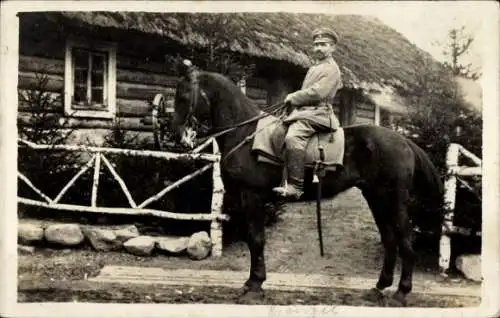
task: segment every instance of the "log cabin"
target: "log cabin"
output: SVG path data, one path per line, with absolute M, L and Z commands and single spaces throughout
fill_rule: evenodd
M 251 67 L 252 71 L 234 79 L 251 99 L 261 106 L 274 104 L 282 100 L 287 93 L 299 88 L 308 68 L 312 63 L 308 53 L 311 47 L 311 31 L 318 26 L 331 26 L 342 37 L 334 56 L 342 71 L 344 86 L 337 95 L 335 111 L 344 126 L 361 123 L 379 124 L 390 122 L 391 116 L 404 114 L 407 110 L 397 90 L 410 84 L 414 69 L 412 56 L 423 53 L 399 33 L 383 24 L 379 20 L 364 16 L 284 13 L 155 13 L 131 12 L 28 12 L 20 14 L 19 94 L 36 89 L 42 75 L 46 80 L 44 87 L 56 101 L 49 111 L 64 117 L 66 127 L 74 129 L 72 143 L 89 142 L 100 145 L 117 121 L 123 129 L 147 138 L 152 136 L 151 127 L 141 120 L 151 112 L 150 102 L 158 92 L 167 97 L 167 104 L 172 105 L 177 77 L 172 62 L 175 57 L 189 57 L 202 65 L 208 53 L 224 54 L 244 68 Z M 20 99 L 18 112 L 20 121 L 28 122 L 30 115 L 26 104 Z

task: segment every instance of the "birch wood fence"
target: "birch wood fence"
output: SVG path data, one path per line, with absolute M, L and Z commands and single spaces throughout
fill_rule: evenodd
M 19 139 L 20 143 L 32 149 L 39 150 L 57 150 L 76 151 L 92 153 L 92 156 L 60 191 L 53 200 L 35 186 L 25 175 L 18 171 L 18 177 L 44 200 L 36 200 L 18 196 L 18 202 L 23 204 L 59 210 L 69 210 L 81 212 L 138 215 L 149 215 L 162 218 L 181 220 L 211 221 L 210 234 L 213 243 L 211 255 L 217 257 L 222 255 L 222 222 L 229 220 L 228 216 L 222 213 L 222 204 L 224 192 L 224 188 L 221 177 L 220 164 L 220 153 L 215 139 L 209 139 L 191 152 L 182 154 L 162 151 L 146 151 L 126 149 L 82 146 L 74 145 L 42 145 Z M 151 157 L 166 160 L 202 160 L 210 162 L 201 168 L 172 183 L 157 193 L 146 199 L 141 203 L 136 203 L 125 183 L 104 154 L 117 154 L 125 156 Z M 183 184 L 207 171 L 213 167 L 212 174 L 213 186 L 210 213 L 200 213 L 196 214 L 186 213 L 178 213 L 147 208 L 148 205 L 160 199 L 167 193 L 177 188 Z M 120 187 L 126 197 L 130 207 L 103 207 L 97 206 L 97 200 L 99 185 L 99 175 L 103 165 L 107 168 Z M 90 206 L 60 203 L 61 199 L 67 191 L 77 180 L 83 174 L 93 166 L 93 173 L 91 199 Z M 212 144 L 212 153 L 201 153 L 201 151 Z
M 445 206 L 445 212 L 440 241 L 439 256 L 439 266 L 443 275 L 450 268 L 451 248 L 451 234 L 474 235 L 481 236 L 481 232 L 472 232 L 471 229 L 454 225 L 454 215 L 456 200 L 456 195 L 457 179 L 468 188 L 473 189 L 466 181 L 460 179 L 460 176 L 482 176 L 482 160 L 459 144 L 451 143 L 447 151 L 446 161 L 448 171 L 444 186 L 445 186 L 444 202 Z M 462 155 L 470 159 L 476 166 L 459 166 L 459 156 Z

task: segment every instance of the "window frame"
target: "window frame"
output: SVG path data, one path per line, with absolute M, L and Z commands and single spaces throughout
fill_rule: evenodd
M 66 40 L 65 53 L 65 59 L 64 112 L 66 116 L 79 117 L 87 117 L 109 119 L 113 119 L 116 114 L 116 43 L 103 41 L 92 41 L 71 37 Z M 83 109 L 73 105 L 73 96 L 75 89 L 74 73 L 73 52 L 74 47 L 75 48 L 91 51 L 106 52 L 107 56 L 106 64 L 107 68 L 105 71 L 107 75 L 103 84 L 103 88 L 107 93 L 107 104 L 105 108 L 101 110 L 95 109 Z

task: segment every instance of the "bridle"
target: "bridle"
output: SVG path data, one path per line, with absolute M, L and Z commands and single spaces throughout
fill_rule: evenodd
M 182 124 L 184 126 L 190 121 L 196 124 L 203 126 L 195 117 L 194 115 L 198 101 L 199 94 L 203 98 L 205 103 L 210 107 L 210 101 L 205 91 L 201 88 L 200 88 L 197 69 L 189 63 L 184 62 L 188 69 L 188 75 L 191 85 L 191 95 L 188 112 L 187 113 Z M 254 122 L 258 120 L 276 113 L 288 106 L 282 102 L 266 107 L 271 112 L 262 111 L 257 115 L 251 118 L 236 124 L 220 127 L 213 127 L 210 129 L 213 133 L 203 138 L 206 140 L 224 135 L 238 128 Z M 258 130 L 247 137 L 241 142 L 231 149 L 224 157 L 221 162 L 225 161 L 227 157 L 233 153 L 247 142 L 251 140 L 258 132 Z
M 190 121 L 194 121 L 196 125 L 199 121 L 194 117 L 194 113 L 196 109 L 196 105 L 198 104 L 198 95 L 201 95 L 207 105 L 210 106 L 210 102 L 207 95 L 204 90 L 200 88 L 199 84 L 198 73 L 197 69 L 193 66 L 187 63 L 188 71 L 188 77 L 191 84 L 191 90 L 190 88 L 191 96 L 188 111 L 181 125 L 184 126 Z

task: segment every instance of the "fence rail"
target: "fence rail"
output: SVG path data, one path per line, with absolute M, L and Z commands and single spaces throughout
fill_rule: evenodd
M 468 228 L 460 227 L 454 225 L 454 215 L 456 200 L 456 190 L 457 180 L 464 184 L 469 189 L 473 189 L 466 181 L 459 178 L 461 176 L 482 176 L 482 160 L 459 144 L 452 143 L 449 146 L 446 157 L 447 170 L 447 177 L 444 185 L 445 189 L 444 199 L 445 209 L 444 221 L 442 227 L 442 232 L 440 240 L 439 257 L 439 267 L 444 275 L 450 266 L 451 250 L 451 239 L 450 235 L 454 234 L 471 235 L 481 236 L 481 231 L 475 232 Z M 459 155 L 467 157 L 476 165 L 475 167 L 459 166 Z
M 203 160 L 213 162 L 217 162 L 220 160 L 220 156 L 215 154 L 199 153 L 201 152 L 193 153 L 181 153 L 183 154 L 163 151 L 141 150 L 114 148 L 98 147 L 78 145 L 44 145 L 36 144 L 25 140 L 19 139 L 20 142 L 35 150 L 56 150 L 77 151 L 93 153 L 101 153 L 118 154 L 126 156 L 151 157 L 168 160 Z M 216 141 L 211 138 L 212 143 Z M 208 143 L 204 145 L 210 144 Z
M 35 186 L 24 174 L 18 171 L 18 177 L 40 196 L 44 201 L 18 197 L 18 203 L 57 210 L 69 210 L 81 212 L 134 215 L 138 216 L 149 215 L 164 218 L 180 220 L 211 221 L 210 234 L 213 243 L 212 250 L 212 256 L 222 256 L 222 223 L 230 218 L 222 213 L 222 200 L 224 192 L 224 187 L 221 179 L 220 166 L 220 153 L 215 139 L 208 140 L 190 153 L 182 154 L 161 151 L 146 151 L 126 149 L 69 145 L 42 145 L 19 139 L 20 143 L 32 149 L 39 150 L 62 150 L 94 153 L 88 162 L 83 164 L 79 171 L 64 186 L 54 199 L 52 199 Z M 151 157 L 166 160 L 202 160 L 210 162 L 202 167 L 169 185 L 157 193 L 137 205 L 124 181 L 104 154 L 117 154 L 126 156 Z M 213 168 L 212 175 L 213 186 L 211 208 L 210 213 L 200 213 L 196 214 L 186 213 L 178 213 L 147 208 L 146 206 L 160 199 L 169 192 L 210 169 Z M 100 173 L 103 166 L 107 168 L 120 187 L 126 197 L 130 207 L 105 207 L 97 206 Z M 92 181 L 91 202 L 90 206 L 58 203 L 70 187 L 74 185 L 78 178 L 93 166 L 94 170 Z M 199 152 L 212 144 L 212 154 Z

